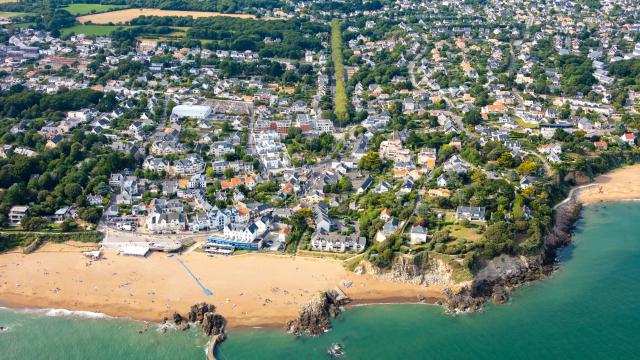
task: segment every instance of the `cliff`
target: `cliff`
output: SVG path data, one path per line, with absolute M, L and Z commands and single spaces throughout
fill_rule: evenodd
M 491 300 L 495 303 L 502 303 L 506 302 L 510 290 L 526 282 L 540 279 L 553 271 L 557 250 L 561 247 L 567 245 L 572 239 L 571 233 L 575 222 L 578 218 L 580 210 L 580 205 L 576 203 L 574 199 L 570 199 L 557 208 L 554 226 L 545 239 L 542 252 L 537 256 L 525 256 L 501 255 L 487 262 L 485 266 L 477 273 L 473 282 L 456 292 L 450 290 L 445 292 L 446 299 L 444 304 L 448 311 L 452 312 L 467 311 L 478 311 L 486 300 Z
M 381 269 L 373 265 L 368 260 L 363 260 L 354 271 L 359 274 L 365 273 L 374 275 L 379 278 L 391 281 L 397 281 L 410 284 L 428 286 L 432 285 L 445 286 L 455 286 L 470 280 L 470 274 L 465 274 L 460 277 L 460 265 L 441 256 L 428 255 L 424 253 L 417 255 L 403 255 L 396 258 L 389 269 Z

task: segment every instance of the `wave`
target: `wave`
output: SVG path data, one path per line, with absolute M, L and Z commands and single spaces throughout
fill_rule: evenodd
M 27 308 L 25 309 L 13 309 L 14 311 L 31 314 L 38 314 L 47 316 L 52 317 L 76 317 L 90 319 L 112 319 L 112 317 L 103 313 L 94 312 L 86 311 L 76 311 L 64 309 L 47 308 L 41 309 L 31 309 Z

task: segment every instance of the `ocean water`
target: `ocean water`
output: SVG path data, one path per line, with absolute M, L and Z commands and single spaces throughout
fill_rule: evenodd
M 428 305 L 378 305 L 357 307 L 349 310 L 334 322 L 334 329 L 321 337 L 297 339 L 278 330 L 248 329 L 232 331 L 217 353 L 218 359 L 327 359 L 326 349 L 333 343 L 342 343 L 347 359 L 640 359 L 640 205 L 638 201 L 586 207 L 577 226 L 574 244 L 562 250 L 559 255 L 562 265 L 549 279 L 527 285 L 519 289 L 508 304 L 497 306 L 489 305 L 482 313 L 447 316 L 440 307 Z M 0 325 L 9 326 L 9 331 L 0 332 L 0 359 L 203 359 L 205 340 L 195 331 L 161 334 L 152 328 L 142 334 L 137 334 L 144 324 L 120 320 L 87 319 L 72 317 L 52 317 L 41 314 L 26 314 L 0 309 Z

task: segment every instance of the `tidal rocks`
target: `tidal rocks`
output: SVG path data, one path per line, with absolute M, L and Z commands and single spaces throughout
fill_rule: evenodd
M 201 324 L 202 331 L 206 336 L 220 335 L 223 337 L 226 324 L 226 321 L 223 316 L 210 312 L 204 313 L 204 317 Z M 219 341 L 223 341 L 220 338 Z
M 214 305 L 205 303 L 199 303 L 191 306 L 188 316 L 189 322 L 202 322 L 206 313 L 215 313 L 216 308 Z
M 351 301 L 340 289 L 334 289 L 316 293 L 309 301 L 301 306 L 299 316 L 295 319 L 288 322 L 287 327 L 288 331 L 298 336 L 305 334 L 317 336 L 332 328 L 331 327 L 330 319 L 337 316 L 340 312 L 340 307 L 347 304 Z

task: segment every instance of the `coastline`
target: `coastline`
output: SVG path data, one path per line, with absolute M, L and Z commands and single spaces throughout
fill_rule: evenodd
M 171 318 L 173 311 L 184 312 L 194 303 L 203 302 L 213 303 L 227 320 L 229 328 L 280 328 L 297 315 L 300 307 L 313 293 L 338 286 L 354 301 L 346 307 L 392 303 L 434 303 L 449 299 L 442 288 L 414 285 L 380 279 L 370 275 L 357 275 L 344 269 L 341 260 L 257 254 L 226 257 L 209 257 L 199 251 L 181 255 L 180 259 L 194 272 L 202 284 L 213 291 L 214 296 L 208 297 L 176 260 L 163 254 L 153 254 L 146 258 L 123 257 L 107 249 L 104 259 L 92 262 L 80 255 L 82 250 L 72 244 L 47 244 L 29 256 L 16 251 L 0 254 L 0 305 L 20 310 L 54 309 L 101 314 L 113 318 L 120 318 L 158 323 L 165 317 Z M 590 187 L 575 194 L 575 203 L 588 205 L 603 202 L 640 200 L 640 164 L 623 167 L 597 177 Z M 511 287 L 527 281 L 539 279 L 549 271 L 549 260 L 556 249 L 570 241 L 570 229 L 574 222 L 566 220 L 554 229 L 556 240 L 546 243 L 547 251 L 532 268 L 526 268 L 515 278 L 499 277 L 486 281 L 484 289 L 472 289 L 485 301 L 494 294 L 494 286 Z M 418 301 L 418 296 L 424 296 L 425 302 Z
M 202 284 L 213 292 L 213 296 L 206 296 L 203 291 L 177 260 L 164 254 L 155 253 L 146 258 L 124 257 L 106 249 L 104 259 L 92 262 L 82 256 L 78 249 L 66 244 L 45 244 L 41 249 L 29 255 L 13 252 L 0 255 L 0 303 L 9 308 L 26 309 L 61 309 L 99 313 L 112 317 L 154 322 L 162 322 L 164 317 L 171 318 L 174 311 L 185 313 L 194 303 L 205 302 L 216 305 L 217 311 L 227 319 L 229 328 L 250 327 L 284 327 L 287 321 L 297 316 L 301 304 L 305 303 L 313 293 L 338 286 L 358 304 L 373 304 L 383 302 L 417 302 L 420 295 L 429 298 L 442 298 L 441 289 L 386 281 L 367 275 L 357 275 L 345 269 L 338 260 L 258 254 L 226 257 L 209 257 L 197 251 L 179 256 Z

